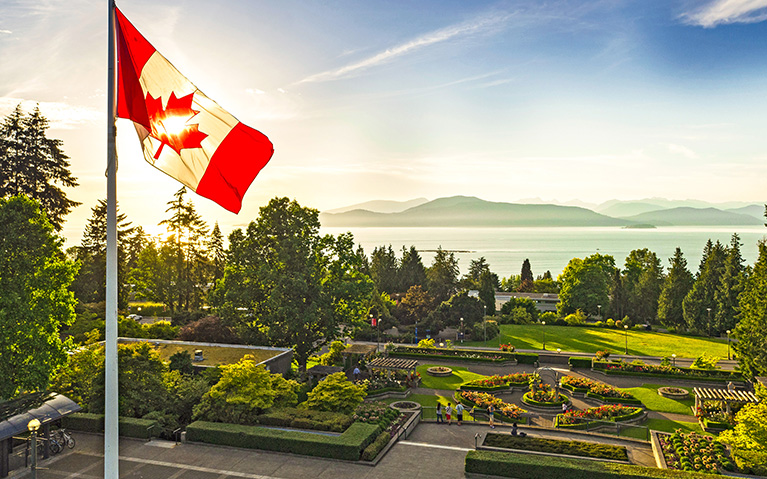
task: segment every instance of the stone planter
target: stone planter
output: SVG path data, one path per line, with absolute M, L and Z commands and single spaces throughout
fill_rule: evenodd
M 422 407 L 420 404 L 413 401 L 397 401 L 389 405 L 390 407 L 397 410 L 401 412 L 408 413 L 416 412 L 420 411 Z
M 666 398 L 678 400 L 687 399 L 689 396 L 689 391 L 685 389 L 674 387 L 662 387 L 658 389 L 658 394 Z
M 452 375 L 452 369 L 447 367 L 440 366 L 431 367 L 427 368 L 427 374 L 437 377 L 447 377 Z

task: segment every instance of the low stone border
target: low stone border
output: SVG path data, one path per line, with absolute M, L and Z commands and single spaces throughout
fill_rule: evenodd
M 447 377 L 452 376 L 453 372 L 451 368 L 443 366 L 436 366 L 427 368 L 427 372 L 430 376 L 439 377 Z
M 373 395 L 366 396 L 365 401 L 373 400 L 388 399 L 388 398 L 403 399 L 407 398 L 411 393 L 411 389 L 408 389 L 404 391 L 389 391 Z
M 658 389 L 658 394 L 663 397 L 671 399 L 680 400 L 689 398 L 689 391 L 685 389 L 676 387 L 662 387 Z M 678 392 L 674 392 L 671 390 L 677 390 L 684 391 L 684 393 Z

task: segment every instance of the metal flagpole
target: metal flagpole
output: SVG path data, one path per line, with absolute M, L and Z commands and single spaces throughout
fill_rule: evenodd
M 107 128 L 107 246 L 106 259 L 106 322 L 105 345 L 105 396 L 104 475 L 105 479 L 119 479 L 118 450 L 119 446 L 118 419 L 117 309 L 117 268 L 116 181 L 117 161 L 116 157 L 115 106 L 115 5 L 113 0 L 108 0 L 108 43 Z

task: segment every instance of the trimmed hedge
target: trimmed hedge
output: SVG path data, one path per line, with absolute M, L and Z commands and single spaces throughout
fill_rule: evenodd
M 732 424 L 725 422 L 714 421 L 707 418 L 703 418 L 702 422 L 703 422 L 704 427 L 708 428 L 725 430 L 726 429 L 730 429 L 734 427 Z
M 375 440 L 381 429 L 378 425 L 355 422 L 341 435 L 334 436 L 297 431 L 290 431 L 242 425 L 197 421 L 187 426 L 187 440 L 243 448 L 258 449 L 353 461 L 358 461 L 363 450 Z
M 514 478 L 541 479 L 639 479 L 647 478 L 657 479 L 710 479 L 710 474 L 695 473 L 622 464 L 587 460 L 554 457 L 507 452 L 481 451 L 470 450 L 467 454 L 465 461 L 465 472 Z
M 571 368 L 586 368 L 590 369 L 592 366 L 592 358 L 588 357 L 569 357 L 568 363 Z
M 372 443 L 365 448 L 362 454 L 360 459 L 364 461 L 372 461 L 376 458 L 380 451 L 384 449 L 391 439 L 390 433 L 386 431 L 382 431 L 378 436 Z
M 707 381 L 743 381 L 742 373 L 734 371 L 718 370 L 706 370 L 678 367 L 666 367 L 669 372 L 655 371 L 640 372 L 615 369 L 607 369 L 608 366 L 614 366 L 623 362 L 619 361 L 593 361 L 592 368 L 603 372 L 608 375 L 612 374 L 657 377 L 681 379 Z M 646 366 L 650 368 L 659 368 L 655 366 Z
M 571 385 L 563 383 L 561 383 L 560 386 L 561 388 L 569 390 L 572 392 L 585 393 L 589 392 L 589 388 L 581 388 L 575 387 Z
M 530 397 L 531 392 L 527 392 L 522 396 L 522 401 L 527 404 L 540 407 L 555 408 L 565 403 L 569 400 L 565 395 L 559 393 L 559 400 L 554 402 L 540 402 L 535 400 Z
M 160 431 L 159 423 L 154 420 L 124 417 L 119 417 L 118 422 L 119 433 L 121 436 L 148 439 L 153 436 L 159 435 Z M 82 413 L 73 413 L 63 418 L 62 423 L 65 428 L 80 431 L 87 432 L 100 433 L 104 431 L 104 414 Z
M 624 461 L 629 461 L 626 446 L 617 446 L 580 441 L 557 440 L 532 437 L 522 437 L 506 434 L 488 433 L 483 445 L 509 449 L 517 449 L 597 458 Z
M 353 420 L 350 415 L 337 413 L 285 407 L 270 409 L 263 414 L 257 417 L 258 424 L 281 427 L 290 427 L 300 429 L 306 429 L 322 431 L 343 432 L 352 424 Z
M 533 364 L 538 361 L 539 357 L 537 353 L 518 353 L 514 353 L 514 354 L 518 364 Z

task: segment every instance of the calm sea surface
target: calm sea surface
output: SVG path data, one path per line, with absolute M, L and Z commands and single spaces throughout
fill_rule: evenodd
M 573 257 L 583 258 L 596 252 L 612 255 L 618 265 L 622 267 L 630 251 L 647 247 L 660 257 L 665 270 L 676 247 L 681 248 L 688 263 L 688 267 L 693 273 L 697 271 L 705 243 L 709 238 L 729 245 L 732 233 L 738 233 L 742 243 L 742 254 L 749 265 L 757 260 L 757 241 L 767 236 L 767 229 L 763 227 L 741 226 L 710 227 L 661 227 L 654 229 L 626 229 L 611 227 L 549 227 L 465 228 L 386 228 L 369 227 L 349 228 L 329 227 L 321 229 L 322 233 L 338 234 L 349 230 L 368 255 L 378 246 L 391 244 L 400 258 L 402 245 L 409 248 L 412 244 L 420 251 L 425 266 L 430 266 L 436 247 L 455 251 L 462 274 L 467 271 L 471 260 L 484 256 L 489 264 L 492 271 L 503 277 L 520 273 L 524 258 L 530 260 L 534 276 L 549 270 L 556 277 Z

